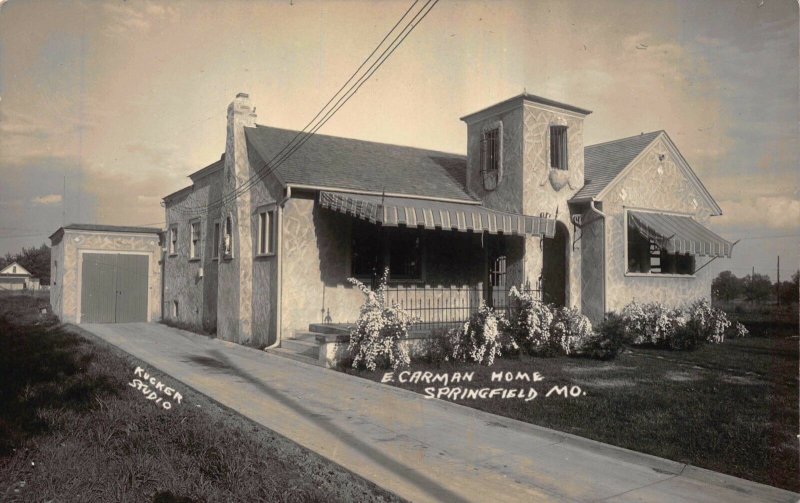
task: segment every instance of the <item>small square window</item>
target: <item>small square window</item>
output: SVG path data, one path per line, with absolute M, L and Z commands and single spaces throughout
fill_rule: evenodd
M 552 169 L 568 170 L 568 134 L 566 126 L 550 126 L 550 165 Z
M 200 258 L 201 240 L 201 221 L 195 221 L 191 222 L 190 233 L 190 250 L 189 259 L 196 259 Z
M 257 222 L 258 226 L 257 233 L 257 255 L 270 255 L 275 253 L 275 210 L 265 210 L 259 212 Z

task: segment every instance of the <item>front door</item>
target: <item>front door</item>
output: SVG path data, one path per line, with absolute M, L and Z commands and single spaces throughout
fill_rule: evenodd
M 504 239 L 494 236 L 488 236 L 487 241 L 488 274 L 487 283 L 486 304 L 490 307 L 500 307 L 505 306 L 506 302 L 507 290 L 507 257 L 505 243 Z
M 552 304 L 559 307 L 565 306 L 566 302 L 567 267 L 568 233 L 565 225 L 557 221 L 555 236 L 551 239 L 544 238 L 543 243 L 542 297 L 545 303 Z

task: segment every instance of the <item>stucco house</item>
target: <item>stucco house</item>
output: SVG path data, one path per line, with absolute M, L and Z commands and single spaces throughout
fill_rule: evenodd
M 38 290 L 40 287 L 40 282 L 38 278 L 34 278 L 30 272 L 17 262 L 13 262 L 0 270 L 0 290 Z
M 583 145 L 584 121 L 591 111 L 524 93 L 461 118 L 467 125 L 467 153 L 462 155 L 315 134 L 288 157 L 286 146 L 299 139 L 298 132 L 256 124 L 256 113 L 247 94 L 239 93 L 228 109 L 226 151 L 219 160 L 190 175 L 192 184 L 163 198 L 167 222 L 163 268 L 163 317 L 213 330 L 223 339 L 256 346 L 309 347 L 312 333 L 332 324 L 354 321 L 363 297 L 346 279 L 353 276 L 370 283 L 387 266 L 390 271 L 390 293 L 426 322 L 462 319 L 482 299 L 502 310 L 512 284 L 534 291 L 545 301 L 578 308 L 594 321 L 634 300 L 676 304 L 710 295 L 711 272 L 703 265 L 718 257 L 730 257 L 732 244 L 707 229 L 711 217 L 722 212 L 664 130 L 590 146 Z

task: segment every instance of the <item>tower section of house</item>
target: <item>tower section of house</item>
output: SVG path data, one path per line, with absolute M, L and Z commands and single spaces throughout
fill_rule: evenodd
M 499 255 L 507 261 L 508 282 L 522 284 L 541 290 L 544 302 L 580 307 L 581 252 L 579 243 L 573 246 L 570 200 L 582 186 L 584 177 L 583 140 L 584 119 L 591 111 L 528 94 L 523 94 L 463 117 L 468 127 L 468 141 L 467 188 L 489 208 L 525 215 L 535 215 L 556 220 L 556 231 L 552 239 L 534 235 L 505 242 L 507 249 Z

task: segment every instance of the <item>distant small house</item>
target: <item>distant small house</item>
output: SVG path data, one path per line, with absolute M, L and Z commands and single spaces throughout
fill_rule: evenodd
M 13 262 L 0 271 L 0 290 L 38 290 L 40 286 L 38 278 L 33 278 L 31 273 L 17 262 Z
M 347 280 L 351 276 L 371 284 L 388 267 L 390 285 L 388 295 L 427 322 L 455 322 L 463 319 L 482 302 L 504 310 L 512 284 L 529 290 L 547 303 L 578 308 L 594 321 L 634 300 L 676 304 L 710 296 L 711 275 L 704 265 L 717 257 L 730 257 L 733 245 L 705 227 L 721 210 L 664 130 L 585 147 L 584 120 L 591 111 L 525 93 L 463 117 L 467 131 L 467 155 L 462 155 L 316 134 L 288 157 L 285 149 L 300 133 L 256 124 L 255 108 L 243 92 L 229 105 L 226 151 L 220 160 L 190 175 L 191 185 L 165 197 L 166 223 L 162 317 L 214 329 L 222 339 L 262 346 L 309 332 L 316 324 L 353 322 L 363 297 Z

